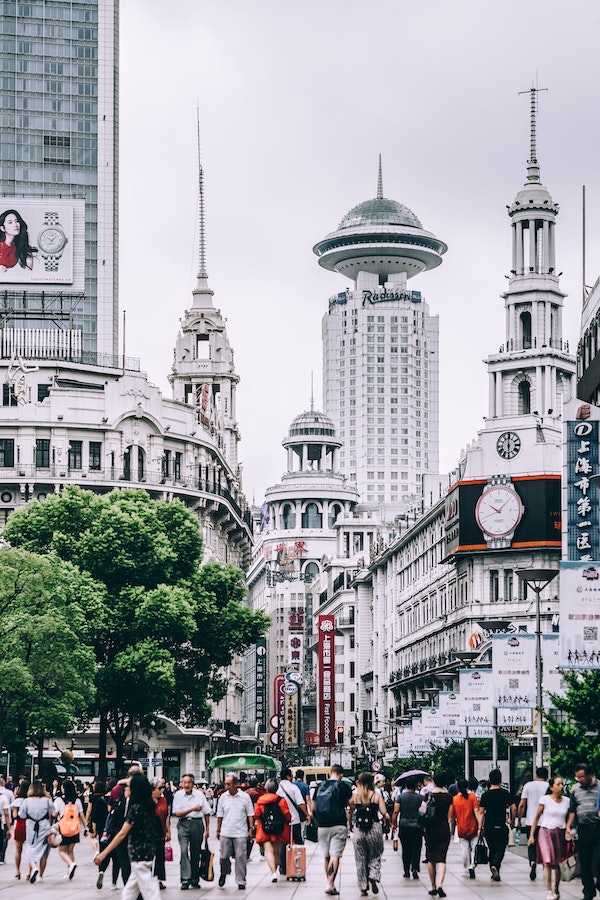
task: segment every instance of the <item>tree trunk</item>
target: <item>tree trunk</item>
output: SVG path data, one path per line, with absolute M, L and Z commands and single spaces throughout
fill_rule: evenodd
M 108 773 L 108 769 L 106 756 L 107 740 L 107 720 L 106 713 L 102 712 L 100 715 L 99 732 L 99 763 L 98 776 L 101 781 L 106 781 Z

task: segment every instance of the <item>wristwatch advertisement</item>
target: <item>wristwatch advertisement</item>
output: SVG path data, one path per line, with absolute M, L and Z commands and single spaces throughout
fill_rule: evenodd
M 59 221 L 59 214 L 56 212 L 46 212 L 43 224 L 38 236 L 38 245 L 41 255 L 44 260 L 44 265 L 47 272 L 57 271 L 60 259 L 63 253 L 67 240 L 65 233 Z
M 522 502 L 513 485 L 510 476 L 504 475 L 493 475 L 489 479 L 476 505 L 475 516 L 478 525 L 483 533 L 485 541 L 490 549 L 505 549 L 510 548 L 515 531 L 521 520 L 525 510 Z

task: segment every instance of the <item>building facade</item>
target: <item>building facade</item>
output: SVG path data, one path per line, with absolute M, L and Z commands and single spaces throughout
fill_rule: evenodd
M 407 288 L 408 279 L 440 264 L 447 245 L 423 228 L 418 218 L 403 204 L 384 198 L 380 164 L 377 197 L 354 206 L 334 231 L 313 247 L 321 266 L 342 275 L 353 284 L 330 298 L 328 311 L 323 320 L 323 400 L 325 413 L 333 419 L 344 446 L 340 454 L 340 469 L 356 486 L 362 502 L 385 508 L 384 519 L 421 502 L 424 474 L 439 471 L 439 386 L 438 319 L 432 315 L 420 291 Z
M 0 20 L 3 86 L 1 99 L 0 174 L 2 186 L 2 213 L 12 208 L 20 214 L 31 250 L 24 265 L 0 266 L 2 309 L 0 352 L 3 358 L 34 348 L 37 355 L 50 357 L 60 351 L 74 361 L 111 364 L 117 353 L 118 327 L 118 0 L 40 0 L 25 4 L 8 0 L 1 5 Z

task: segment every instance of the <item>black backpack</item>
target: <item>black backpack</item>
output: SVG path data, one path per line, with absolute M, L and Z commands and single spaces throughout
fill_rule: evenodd
M 273 835 L 278 835 L 282 833 L 286 824 L 284 815 L 278 801 L 271 801 L 264 805 L 262 820 L 262 826 L 266 834 Z
M 323 827 L 329 827 L 340 823 L 340 813 L 344 812 L 340 810 L 339 799 L 339 781 L 335 779 L 329 779 L 322 784 L 318 789 L 315 797 L 316 815 L 318 824 Z
M 361 804 L 357 804 L 356 809 L 355 821 L 356 825 L 362 832 L 367 833 L 371 831 L 373 825 L 377 820 L 377 805 L 374 803 Z

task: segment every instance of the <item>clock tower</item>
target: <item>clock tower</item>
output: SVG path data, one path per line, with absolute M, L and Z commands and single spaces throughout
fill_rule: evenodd
M 559 207 L 541 181 L 536 145 L 537 88 L 530 90 L 530 150 L 525 183 L 508 209 L 512 238 L 512 259 L 507 292 L 503 295 L 505 304 L 505 338 L 497 353 L 492 354 L 487 361 L 489 377 L 489 413 L 486 424 L 466 462 L 467 469 L 462 476 L 480 477 L 492 474 L 543 472 L 560 472 L 562 453 L 561 402 L 574 394 L 575 362 L 562 335 L 562 313 L 565 294 L 560 289 L 556 258 L 555 228 Z

